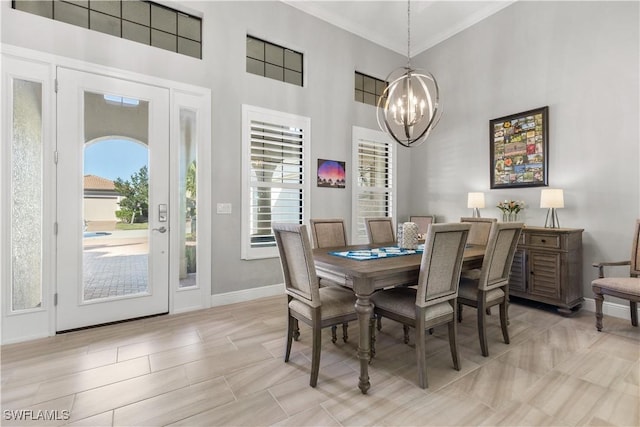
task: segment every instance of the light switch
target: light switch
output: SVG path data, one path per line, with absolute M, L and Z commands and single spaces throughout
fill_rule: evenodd
M 232 212 L 232 204 L 230 203 L 217 203 L 217 214 L 231 214 Z

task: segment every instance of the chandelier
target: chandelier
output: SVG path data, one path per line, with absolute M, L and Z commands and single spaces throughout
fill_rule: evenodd
M 377 119 L 379 127 L 400 144 L 406 147 L 417 146 L 424 142 L 438 122 L 441 115 L 439 108 L 439 91 L 437 83 L 433 75 L 426 71 L 412 68 L 410 62 L 410 0 L 408 0 L 407 13 L 407 34 L 407 65 L 396 69 L 390 73 L 387 79 L 388 85 L 378 102 Z

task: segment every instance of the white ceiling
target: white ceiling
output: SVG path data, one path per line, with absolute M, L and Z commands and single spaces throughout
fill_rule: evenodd
M 344 0 L 340 1 L 314 0 L 282 0 L 283 2 L 334 25 L 401 54 L 407 55 L 407 1 L 403 0 Z M 412 57 L 463 30 L 513 3 L 516 0 L 474 1 L 442 0 L 438 1 L 424 0 L 413 0 L 410 5 L 411 13 L 411 53 Z

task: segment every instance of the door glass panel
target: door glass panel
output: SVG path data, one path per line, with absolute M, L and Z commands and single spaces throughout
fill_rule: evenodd
M 180 197 L 180 269 L 179 284 L 180 288 L 196 286 L 196 276 L 197 270 L 196 262 L 197 240 L 197 187 L 197 146 L 196 123 L 196 112 L 185 109 L 180 109 L 180 181 L 179 185 Z
M 149 292 L 148 264 L 149 252 L 148 238 L 149 196 L 149 166 L 148 134 L 149 102 L 121 96 L 86 92 L 84 97 L 85 129 L 83 187 L 83 300 L 118 297 Z
M 13 105 L 11 183 L 11 241 L 12 311 L 31 309 L 40 307 L 42 302 L 42 153 L 43 142 L 42 127 L 42 83 L 14 79 L 13 84 Z

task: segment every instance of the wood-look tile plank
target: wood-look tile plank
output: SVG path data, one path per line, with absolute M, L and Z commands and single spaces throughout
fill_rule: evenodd
M 530 371 L 524 370 L 512 365 L 506 364 L 499 360 L 494 360 L 470 372 L 446 387 L 447 390 L 456 391 L 461 394 L 467 394 L 496 410 L 501 409 L 502 405 L 511 400 L 516 400 L 523 401 L 527 391 L 542 377 Z
M 109 427 L 117 425 L 113 423 L 113 411 L 108 411 L 100 414 L 89 417 L 67 424 L 67 426 L 72 427 Z
M 170 336 L 150 341 L 127 345 L 118 348 L 118 361 L 122 361 L 131 359 L 156 353 L 163 351 L 201 342 L 201 339 L 197 331 L 190 331 L 192 332 L 185 333 L 171 334 Z
M 288 418 L 282 409 L 269 393 L 264 391 L 216 408 L 194 415 L 169 425 L 172 426 L 267 426 Z
M 87 370 L 74 374 L 46 381 L 41 384 L 37 392 L 33 398 L 33 403 L 37 403 L 80 392 L 144 375 L 150 372 L 148 357 L 139 358 Z
M 315 388 L 309 387 L 309 375 L 297 376 L 289 380 L 275 385 L 269 389 L 271 393 L 288 415 L 293 415 L 298 413 L 309 407 L 325 402 L 351 390 L 357 389 L 356 374 L 353 370 L 346 365 L 340 362 L 320 369 L 318 382 Z
M 630 370 L 634 363 L 628 360 L 617 357 L 598 351 L 583 351 L 556 367 L 556 370 L 580 379 L 605 387 L 609 387 L 613 384 L 620 381 Z
M 51 356 L 48 360 L 44 359 L 32 364 L 22 364 L 16 367 L 8 368 L 7 372 L 10 376 L 8 383 L 14 385 L 26 384 L 34 382 L 40 382 L 80 372 L 86 370 L 115 363 L 116 361 L 116 349 L 110 349 L 92 353 L 75 353 L 69 354 L 65 353 L 62 357 Z M 3 377 L 5 374 L 5 367 L 3 366 Z
M 551 370 L 559 364 L 577 354 L 567 348 L 548 345 L 533 341 L 528 341 L 519 345 L 515 346 L 496 359 L 500 362 L 508 364 L 528 371 L 539 375 L 543 375 Z
M 501 409 L 494 414 L 483 420 L 480 425 L 489 427 L 498 426 L 510 427 L 515 426 L 532 426 L 565 427 L 570 427 L 569 423 L 562 423 L 553 417 L 534 407 L 526 403 L 506 400 L 501 406 Z
M 185 368 L 188 378 L 191 384 L 210 379 L 226 374 L 263 360 L 272 359 L 272 355 L 261 346 L 256 346 L 250 349 L 226 351 L 215 356 L 180 365 Z
M 114 415 L 114 426 L 159 426 L 173 423 L 227 403 L 235 401 L 235 397 L 223 378 L 218 378 L 175 390 L 116 409 Z
M 560 421 L 572 425 L 577 425 L 588 421 L 587 415 L 602 399 L 608 392 L 607 388 L 558 372 L 551 372 L 546 375 L 531 388 L 525 399 L 531 405 Z
M 231 343 L 226 337 L 220 337 L 217 341 L 200 342 L 149 355 L 152 371 L 157 371 L 218 355 L 227 352 L 237 351 L 237 347 Z
M 336 421 L 326 410 L 320 406 L 315 406 L 297 414 L 282 421 L 272 424 L 272 426 L 283 427 L 341 427 L 341 424 Z
M 625 393 L 613 391 L 609 390 L 604 396 L 601 401 L 596 404 L 590 414 L 600 419 L 617 426 L 640 426 L 640 405 L 637 396 L 632 396 Z
M 95 415 L 113 409 L 166 393 L 189 385 L 184 367 L 180 366 L 163 371 L 157 372 L 78 393 L 76 396 L 71 417 L 73 421 Z
M 633 362 L 640 360 L 640 342 L 630 338 L 609 334 L 601 334 L 601 337 L 588 348 L 592 350 L 596 350 L 629 360 Z
M 238 398 L 264 390 L 273 386 L 300 376 L 308 377 L 310 374 L 310 365 L 309 360 L 299 353 L 292 354 L 288 363 L 286 363 L 281 359 L 267 359 L 248 366 L 243 369 L 237 370 L 225 375 L 227 381 L 234 393 Z

